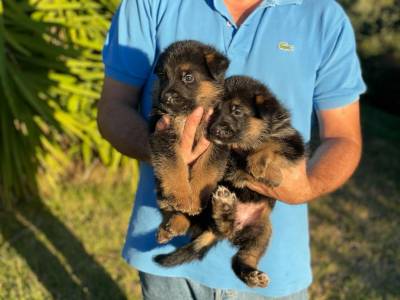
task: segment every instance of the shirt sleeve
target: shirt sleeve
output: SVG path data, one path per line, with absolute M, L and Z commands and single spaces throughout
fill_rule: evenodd
M 123 0 L 121 4 L 113 18 L 110 29 L 107 36 L 103 50 L 103 60 L 105 67 L 105 75 L 119 81 L 133 86 L 140 87 L 143 85 L 149 75 L 155 55 L 155 32 L 156 24 L 152 9 L 151 0 Z
M 324 34 L 325 37 L 323 43 L 322 56 L 321 63 L 317 71 L 314 93 L 314 104 L 316 108 L 321 110 L 337 108 L 344 106 L 358 99 L 360 95 L 366 91 L 366 87 L 362 78 L 360 64 L 356 51 L 356 45 L 354 32 L 350 21 L 341 8 L 341 21 L 331 25 L 330 28 L 335 27 Z

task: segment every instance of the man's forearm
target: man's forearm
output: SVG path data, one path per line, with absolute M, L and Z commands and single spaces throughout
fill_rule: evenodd
M 101 98 L 98 104 L 98 115 L 97 119 L 100 132 L 104 138 L 110 142 L 116 149 L 125 155 L 139 160 L 150 161 L 149 141 L 148 140 L 149 132 L 148 127 L 146 122 L 136 110 L 139 105 L 141 92 L 139 88 L 134 87 L 115 80 L 109 77 L 105 77 Z
M 333 191 L 337 189 L 347 181 L 353 173 L 358 165 L 361 157 L 361 146 L 360 142 L 344 138 L 330 138 L 323 141 L 323 142 L 317 149 L 308 163 L 307 170 L 311 189 L 313 194 L 311 198 L 315 198 Z
M 133 108 L 129 107 L 118 106 L 109 108 L 106 113 L 99 115 L 99 128 L 102 135 L 108 141 L 119 151 L 123 154 L 139 160 L 150 161 L 148 136 L 149 132 L 148 127 L 146 122 Z
M 146 122 L 135 109 L 127 105 L 126 106 L 116 105 L 108 105 L 108 107 L 101 107 L 99 104 L 99 110 L 98 123 L 99 129 L 103 137 L 107 140 L 119 151 L 125 155 L 139 160 L 150 161 L 149 148 L 149 142 L 148 138 L 149 134 L 148 126 Z

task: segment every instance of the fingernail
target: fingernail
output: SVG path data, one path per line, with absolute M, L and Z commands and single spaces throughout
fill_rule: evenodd
M 201 117 L 203 114 L 204 109 L 201 107 L 199 107 L 194 110 L 194 115 L 197 117 Z

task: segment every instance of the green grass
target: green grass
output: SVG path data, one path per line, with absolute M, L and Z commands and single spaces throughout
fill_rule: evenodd
M 364 148 L 362 161 L 356 173 L 348 183 L 338 191 L 324 198 L 314 202 L 310 206 L 310 221 L 313 268 L 315 280 L 311 290 L 312 299 L 400 299 L 400 293 L 400 173 L 400 118 L 382 112 L 367 106 L 362 109 L 363 123 Z
M 101 182 L 102 175 L 95 180 L 67 182 L 61 185 L 58 192 L 44 195 L 41 203 L 21 204 L 16 211 L 0 213 L 0 299 L 140 299 L 140 289 L 136 272 L 125 263 L 120 256 L 132 204 L 132 192 L 129 183 L 125 180 L 113 185 Z M 310 217 L 314 278 L 310 293 L 312 299 L 400 299 L 400 293 L 400 158 L 400 118 L 383 113 L 370 107 L 363 107 L 364 155 L 360 168 L 347 185 L 335 193 L 310 204 Z
M 139 299 L 140 289 L 136 272 L 123 261 L 120 254 L 130 214 L 133 193 L 128 182 L 115 185 L 94 183 L 68 184 L 62 185 L 58 193 L 43 198 L 42 203 L 20 205 L 14 212 L 0 213 L 0 299 Z

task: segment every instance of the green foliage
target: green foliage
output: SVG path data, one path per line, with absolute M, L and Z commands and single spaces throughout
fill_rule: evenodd
M 44 99 L 48 96 L 43 93 L 52 83 L 47 77 L 49 68 L 62 72 L 66 68 L 59 58 L 67 53 L 63 48 L 50 45 L 58 42 L 58 37 L 50 33 L 43 24 L 34 21 L 27 16 L 28 6 L 22 6 L 11 0 L 3 0 L 1 5 L 0 26 L 0 100 L 0 130 L 1 134 L 0 151 L 1 162 L 0 167 L 1 172 L 0 183 L 0 197 L 5 205 L 9 206 L 15 198 L 28 198 L 34 196 L 37 191 L 35 178 L 38 165 L 37 150 L 42 147 L 41 138 L 44 143 L 48 142 L 46 133 L 51 125 L 56 129 L 58 125 L 54 117 L 54 111 L 49 100 Z
M 367 57 L 383 55 L 390 55 L 394 57 L 399 65 L 400 63 L 400 6 L 398 0 L 383 0 L 379 1 L 361 0 L 343 0 L 341 1 L 346 8 L 350 15 L 357 34 L 359 49 L 363 57 L 367 58 Z
M 6 100 L 0 102 L 0 138 L 0 203 L 9 207 L 16 199 L 32 199 L 37 193 L 36 175 L 45 176 L 50 185 L 56 186 L 59 177 L 69 170 L 75 171 L 77 164 L 87 168 L 99 160 L 114 172 L 122 163 L 135 171 L 136 164 L 125 158 L 100 137 L 96 123 L 96 102 L 99 98 L 103 79 L 103 66 L 101 60 L 101 51 L 111 18 L 119 1 L 100 1 L 86 0 L 80 1 L 58 0 L 2 0 L 0 22 L 0 98 Z
M 397 80 L 400 76 L 400 2 L 397 0 L 383 0 L 379 1 L 361 0 L 338 0 L 343 4 L 351 18 L 357 37 L 359 51 L 363 65 L 364 77 L 368 86 L 368 92 L 364 99 L 376 106 L 384 109 L 391 113 L 400 114 L 400 102 L 397 95 L 400 93 L 400 87 Z

